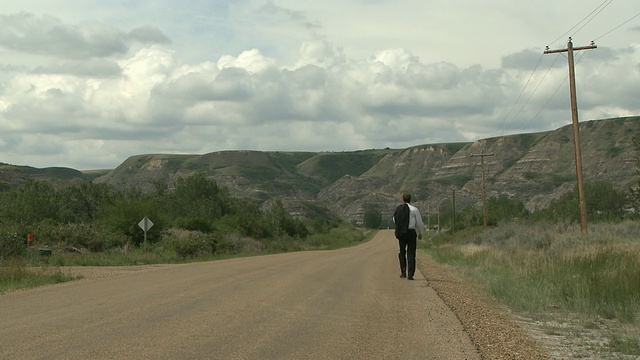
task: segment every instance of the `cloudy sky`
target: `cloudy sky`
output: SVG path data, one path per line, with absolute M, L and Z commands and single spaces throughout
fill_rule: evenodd
M 552 130 L 571 123 L 566 54 L 543 54 L 546 45 L 551 49 L 565 49 L 570 35 L 576 48 L 595 41 L 599 48 L 575 52 L 580 121 L 640 114 L 640 2 L 636 0 L 548 0 L 526 1 L 500 0 L 187 0 L 9 0 L 0 2 L 0 162 L 38 167 L 63 166 L 83 170 L 115 167 L 130 156 L 149 153 L 200 154 L 223 150 L 301 151 L 347 151 L 377 148 L 404 148 L 422 144 L 468 141 L 510 134 Z

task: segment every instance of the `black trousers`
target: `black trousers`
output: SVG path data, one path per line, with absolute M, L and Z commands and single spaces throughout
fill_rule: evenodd
M 417 234 L 415 229 L 410 229 L 406 234 L 402 234 L 398 239 L 399 245 L 399 263 L 402 274 L 406 274 L 410 277 L 413 277 L 415 273 L 416 260 Z

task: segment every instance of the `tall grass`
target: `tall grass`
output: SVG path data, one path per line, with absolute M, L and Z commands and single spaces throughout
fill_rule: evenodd
M 69 281 L 75 278 L 62 272 L 60 268 L 51 267 L 47 265 L 35 267 L 27 265 L 27 259 L 13 258 L 11 259 L 3 259 L 0 263 L 0 294 L 10 291 L 35 287 L 43 285 L 59 283 Z
M 579 226 L 567 223 L 549 224 L 504 224 L 486 231 L 468 229 L 464 232 L 442 235 L 423 245 L 436 260 L 455 265 L 488 289 L 492 295 L 517 312 L 533 314 L 556 313 L 562 312 L 579 316 L 585 319 L 606 319 L 640 329 L 640 222 L 629 221 L 617 224 L 599 224 L 590 226 L 586 236 L 581 234 Z
M 575 333 L 584 335 L 598 328 L 601 338 L 608 338 L 602 348 L 593 349 L 608 358 L 614 354 L 619 355 L 640 356 L 640 268 L 640 222 L 629 222 L 615 224 L 597 224 L 589 227 L 587 236 L 583 236 L 578 225 L 562 223 L 548 225 L 536 224 L 504 224 L 486 231 L 479 229 L 467 229 L 453 234 L 447 233 L 433 237 L 420 245 L 435 259 L 455 266 L 490 292 L 493 296 L 519 314 L 526 314 L 537 320 L 570 323 L 574 326 L 583 326 L 586 331 Z

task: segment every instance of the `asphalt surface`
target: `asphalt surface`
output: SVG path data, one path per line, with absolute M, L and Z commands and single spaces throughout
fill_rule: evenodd
M 457 359 L 480 359 L 478 353 L 458 319 L 437 295 L 418 271 L 414 281 L 399 278 L 397 259 L 397 244 L 392 231 L 381 231 L 370 241 L 355 247 L 332 251 L 300 252 L 202 263 L 124 268 L 86 268 L 72 271 L 86 274 L 85 278 L 77 281 L 0 295 L 0 359 Z

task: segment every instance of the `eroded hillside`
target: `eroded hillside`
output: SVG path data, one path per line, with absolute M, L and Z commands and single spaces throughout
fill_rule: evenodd
M 268 204 L 271 199 L 280 198 L 292 214 L 307 218 L 330 212 L 347 221 L 361 222 L 365 208 L 374 206 L 387 218 L 403 191 L 414 193 L 415 204 L 426 211 L 451 200 L 455 191 L 456 207 L 481 206 L 482 168 L 485 174 L 487 197 L 506 196 L 519 198 L 531 210 L 547 207 L 550 202 L 575 187 L 575 165 L 572 127 L 568 125 L 554 131 L 489 138 L 467 143 L 429 144 L 403 149 L 374 149 L 350 152 L 288 152 L 224 151 L 198 155 L 153 154 L 132 156 L 117 167 L 92 181 L 110 184 L 119 189 L 138 188 L 144 191 L 170 190 L 177 179 L 201 172 L 227 187 L 234 196 L 255 198 Z M 606 180 L 624 192 L 637 181 L 637 155 L 631 139 L 640 135 L 640 116 L 580 122 L 584 181 Z M 19 167 L 3 164 L 0 168 L 0 186 L 6 187 L 18 185 L 30 179 L 60 182 L 71 181 L 90 181 L 97 175 L 84 174 L 72 169 Z

